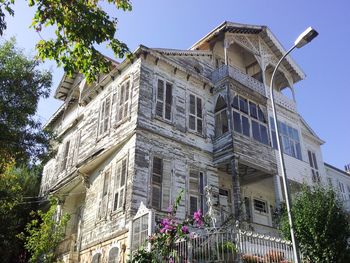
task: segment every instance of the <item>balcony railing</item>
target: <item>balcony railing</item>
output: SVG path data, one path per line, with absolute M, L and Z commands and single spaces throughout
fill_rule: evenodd
M 235 80 L 247 87 L 260 94 L 264 96 L 266 96 L 265 88 L 264 84 L 252 77 L 244 73 L 240 70 L 234 67 L 227 65 L 223 65 L 212 73 L 212 81 L 215 83 L 226 77 L 230 77 Z
M 286 96 L 281 93 L 282 92 L 275 91 L 274 93 L 274 97 L 276 104 L 277 104 L 291 111 L 295 112 L 297 111 L 296 104 L 293 100 L 290 99 Z M 269 99 L 270 98 L 270 94 L 268 94 Z
M 238 262 L 253 262 L 268 263 L 272 262 L 276 263 L 285 262 L 294 262 L 293 251 L 291 242 L 279 238 L 234 228 L 226 228 L 224 229 L 207 229 L 193 235 L 191 239 L 181 241 L 177 243 L 175 249 L 177 257 L 174 262 L 235 262 L 235 260 L 241 260 Z

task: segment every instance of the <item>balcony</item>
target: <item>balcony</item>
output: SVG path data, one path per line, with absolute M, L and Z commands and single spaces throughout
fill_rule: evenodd
M 274 95 L 275 103 L 293 112 L 297 112 L 296 104 L 295 101 L 294 101 L 281 93 L 282 92 L 274 91 Z M 270 98 L 270 94 L 268 94 L 268 98 Z
M 212 73 L 212 78 L 211 78 L 214 84 L 226 77 L 229 77 L 237 81 L 243 85 L 260 94 L 266 97 L 265 87 L 264 84 L 252 77 L 244 73 L 240 70 L 232 66 L 227 65 L 223 65 Z

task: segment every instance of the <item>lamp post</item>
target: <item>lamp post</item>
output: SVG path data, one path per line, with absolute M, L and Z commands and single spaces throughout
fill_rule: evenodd
M 317 31 L 310 27 L 309 27 L 297 38 L 293 45 L 282 57 L 278 62 L 274 70 L 271 78 L 270 87 L 270 95 L 271 101 L 274 120 L 274 125 L 276 133 L 277 144 L 277 148 L 279 155 L 279 160 L 282 174 L 283 188 L 284 189 L 286 206 L 290 228 L 290 232 L 292 241 L 294 258 L 296 263 L 300 262 L 298 247 L 294 232 L 294 227 L 290 204 L 290 198 L 288 185 L 286 172 L 284 159 L 283 152 L 281 146 L 282 145 L 280 139 L 278 123 L 277 115 L 276 111 L 275 106 L 273 91 L 273 83 L 275 75 L 281 63 L 285 57 L 289 54 L 296 48 L 300 48 L 312 41 L 318 35 Z

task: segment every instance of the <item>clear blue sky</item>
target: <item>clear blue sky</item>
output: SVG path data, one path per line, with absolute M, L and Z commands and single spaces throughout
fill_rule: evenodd
M 349 64 L 350 58 L 349 48 L 350 38 L 350 2 L 345 0 L 339 1 L 328 1 L 304 0 L 288 1 L 234 0 L 218 1 L 180 0 L 174 1 L 154 0 L 133 0 L 133 12 L 125 13 L 110 7 L 108 12 L 115 14 L 119 20 L 119 28 L 117 37 L 126 42 L 130 49 L 134 50 L 140 43 L 150 47 L 158 47 L 186 49 L 223 21 L 228 21 L 251 24 L 267 25 L 284 46 L 288 48 L 302 31 L 309 26 L 315 27 L 321 33 L 312 43 L 300 50 L 295 50 L 292 56 L 303 69 L 307 77 L 295 86 L 299 112 L 319 136 L 327 142 L 323 145 L 323 157 L 325 161 L 340 168 L 350 161 L 350 88 L 350 68 Z M 34 46 L 39 37 L 32 29 L 28 29 L 33 12 L 26 5 L 26 1 L 17 0 L 15 18 L 8 20 L 9 24 L 5 37 L 16 36 L 19 46 L 24 48 L 31 54 L 35 53 Z M 48 99 L 40 103 L 38 114 L 46 121 L 61 103 L 52 99 Z M 62 69 L 57 69 L 53 62 L 45 63 L 46 68 L 52 67 L 54 75 L 54 90 L 58 84 L 63 74 Z M 112 56 L 111 52 L 106 50 L 105 54 Z M 49 37 L 49 33 L 42 36 Z

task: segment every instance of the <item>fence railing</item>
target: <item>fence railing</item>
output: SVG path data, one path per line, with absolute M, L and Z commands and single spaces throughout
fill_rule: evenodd
M 278 238 L 249 231 L 245 231 L 240 229 L 230 228 L 226 229 L 209 229 L 201 231 L 195 234 L 188 240 L 183 240 L 176 243 L 175 251 L 177 256 L 173 262 L 180 263 L 195 262 L 199 263 L 210 262 L 235 262 L 258 263 L 290 263 L 294 262 L 292 245 L 291 242 Z

